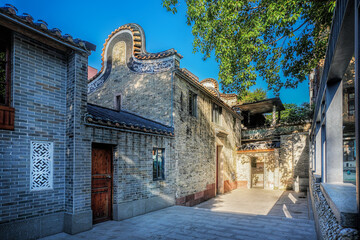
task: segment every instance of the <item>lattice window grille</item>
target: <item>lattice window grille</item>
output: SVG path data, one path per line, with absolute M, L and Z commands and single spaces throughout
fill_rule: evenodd
M 31 141 L 31 175 L 30 190 L 44 190 L 53 188 L 53 142 L 41 142 Z

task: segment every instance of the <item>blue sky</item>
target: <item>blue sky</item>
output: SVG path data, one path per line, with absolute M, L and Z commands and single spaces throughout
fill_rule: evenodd
M 71 35 L 75 38 L 81 38 L 97 45 L 97 50 L 90 55 L 89 60 L 89 65 L 99 69 L 101 68 L 101 53 L 105 40 L 110 33 L 117 28 L 127 23 L 138 23 L 143 27 L 146 37 L 146 46 L 148 52 L 156 52 L 174 48 L 185 57 L 181 61 L 181 66 L 188 69 L 201 79 L 211 77 L 218 80 L 218 65 L 213 57 L 203 62 L 201 53 L 193 54 L 191 27 L 186 24 L 186 6 L 184 1 L 180 1 L 178 12 L 175 16 L 162 7 L 162 0 L 138 0 L 134 1 L 114 0 L 104 0 L 100 1 L 84 0 L 78 0 L 74 1 L 66 0 L 0 0 L 0 5 L 3 6 L 8 2 L 18 8 L 18 14 L 27 13 L 33 16 L 35 21 L 39 19 L 46 21 L 50 28 L 59 28 L 63 34 L 67 33 Z M 308 85 L 307 81 L 299 85 L 298 89 L 285 89 L 280 92 L 280 97 L 284 103 L 293 103 L 300 104 L 309 100 Z M 266 84 L 260 79 L 256 87 L 266 88 Z M 268 97 L 273 97 L 270 92 Z

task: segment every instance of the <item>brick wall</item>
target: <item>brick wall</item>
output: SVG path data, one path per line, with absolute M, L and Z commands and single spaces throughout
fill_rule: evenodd
M 222 145 L 220 156 L 223 162 L 223 169 L 219 168 L 220 174 L 220 179 L 219 184 L 222 188 L 223 193 L 224 182 L 228 180 L 232 181 L 236 181 L 235 167 L 236 147 L 240 140 L 240 121 L 238 118 L 235 130 L 233 128 L 233 116 L 224 107 L 222 114 L 222 125 L 214 124 L 211 119 L 212 105 L 212 100 L 202 92 L 192 86 L 185 80 L 175 75 L 174 106 L 174 117 L 176 153 L 175 154 L 178 170 L 176 196 L 177 200 L 177 204 L 186 205 L 192 205 L 198 203 L 196 197 L 201 196 L 204 192 L 204 197 L 197 198 L 205 200 L 215 195 L 215 185 L 216 179 L 215 175 L 216 167 L 216 145 Z M 197 118 L 189 114 L 189 90 L 197 94 L 198 110 Z M 224 138 L 220 138 L 215 134 L 220 130 L 229 134 Z M 209 191 L 213 192 L 212 196 Z
M 67 58 L 61 53 L 15 33 L 13 48 L 13 66 L 12 77 L 13 105 L 15 109 L 15 131 L 0 130 L 0 186 L 0 200 L 1 204 L 0 219 L 1 223 L 25 219 L 57 212 L 64 210 L 64 193 L 65 185 L 63 176 L 65 171 L 65 155 L 66 149 L 65 145 L 66 113 L 66 90 Z M 30 141 L 49 141 L 54 143 L 54 169 L 53 190 L 30 191 Z
M 86 134 L 87 144 L 91 147 L 91 142 L 114 145 L 113 170 L 114 168 L 113 179 L 114 188 L 113 197 L 113 204 L 118 204 L 155 197 L 174 198 L 174 188 L 176 176 L 175 170 L 176 166 L 174 159 L 174 149 L 173 138 L 161 136 L 149 135 L 138 133 L 132 133 L 98 127 L 86 127 Z M 165 180 L 153 181 L 153 159 L 152 154 L 153 148 L 165 148 Z
M 256 157 L 259 161 L 264 162 L 264 189 L 293 189 L 299 191 L 306 191 L 308 185 L 309 153 L 308 132 L 290 132 L 288 134 L 280 135 L 280 148 L 275 148 L 274 151 L 269 151 L 265 152 L 261 150 L 255 152 L 239 153 L 237 159 L 237 170 L 238 180 L 246 182 L 248 188 L 250 188 L 252 179 L 251 172 L 251 158 Z

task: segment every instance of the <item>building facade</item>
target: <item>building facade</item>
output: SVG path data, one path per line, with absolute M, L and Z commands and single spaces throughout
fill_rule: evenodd
M 35 22 L 29 14 L 19 15 L 15 7 L 8 5 L 0 9 L 0 30 L 2 35 L 0 53 L 1 60 L 0 85 L 0 168 L 1 176 L 0 203 L 0 235 L 2 239 L 33 239 L 64 231 L 73 234 L 91 229 L 94 224 L 111 219 L 122 220 L 173 205 L 193 206 L 211 198 L 239 187 L 253 187 L 251 178 L 244 178 L 243 169 L 251 170 L 251 160 L 245 167 L 243 158 L 251 157 L 239 154 L 242 143 L 242 117 L 236 106 L 238 102 L 235 94 L 220 93 L 218 81 L 208 78 L 201 81 L 187 69 L 180 67 L 181 55 L 172 49 L 157 53 L 147 53 L 145 46 L 145 33 L 138 24 L 125 24 L 110 34 L 104 45 L 102 56 L 102 68 L 97 74 L 95 69 L 88 70 L 87 56 L 96 48 L 93 44 L 79 39 L 74 39 L 68 34 L 62 35 L 59 29 L 50 29 L 44 21 Z M 281 136 L 281 144 L 294 146 L 294 141 L 305 141 L 302 135 L 293 133 L 290 137 Z M 274 176 L 265 185 L 272 189 L 283 187 L 275 181 L 276 170 L 268 171 Z M 294 168 L 291 164 L 285 186 L 293 186 L 293 174 Z M 277 149 L 272 154 L 282 155 Z M 297 151 L 284 146 L 290 152 Z
M 310 99 L 315 108 L 313 121 L 310 131 L 310 192 L 318 235 L 319 239 L 358 239 L 359 219 L 359 123 L 359 91 L 358 87 L 359 79 L 359 27 L 359 1 L 345 0 L 338 0 L 336 4 L 327 50 L 326 57 L 310 76 Z
M 222 100 L 217 81 L 213 79 L 206 79 L 200 82 L 197 77 L 188 70 L 180 68 L 180 61 L 182 56 L 172 49 L 158 53 L 148 53 L 145 48 L 145 35 L 143 30 L 138 24 L 127 24 L 119 28 L 110 34 L 104 45 L 103 54 L 103 67 L 99 73 L 90 80 L 88 92 L 88 102 L 114 109 L 121 105 L 121 109 L 151 119 L 174 129 L 173 148 L 175 153 L 171 159 L 176 167 L 174 180 L 176 184 L 174 190 L 176 204 L 191 206 L 215 196 L 216 192 L 222 193 L 234 188 L 236 180 L 236 173 L 235 160 L 236 146 L 240 143 L 241 125 L 241 116 Z

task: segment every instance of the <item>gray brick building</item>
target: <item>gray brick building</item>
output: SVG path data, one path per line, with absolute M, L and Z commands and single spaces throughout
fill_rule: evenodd
M 201 81 L 187 69 L 180 67 L 181 55 L 172 49 L 157 53 L 147 53 L 145 46 L 145 33 L 138 24 L 128 24 L 120 27 L 110 34 L 103 47 L 102 69 L 88 81 L 88 56 L 95 46 L 83 40 L 75 39 L 55 28 L 50 29 L 44 21 L 36 21 L 28 14 L 19 15 L 15 7 L 8 5 L 0 9 L 0 32 L 3 37 L 0 41 L 0 216 L 0 239 L 33 239 L 64 231 L 73 234 L 91 229 L 93 224 L 111 219 L 121 220 L 173 205 L 193 206 L 214 196 L 243 186 L 239 170 L 238 148 L 241 144 L 241 127 L 242 116 L 231 107 L 237 104 L 237 95 L 220 93 L 218 81 L 210 78 Z

